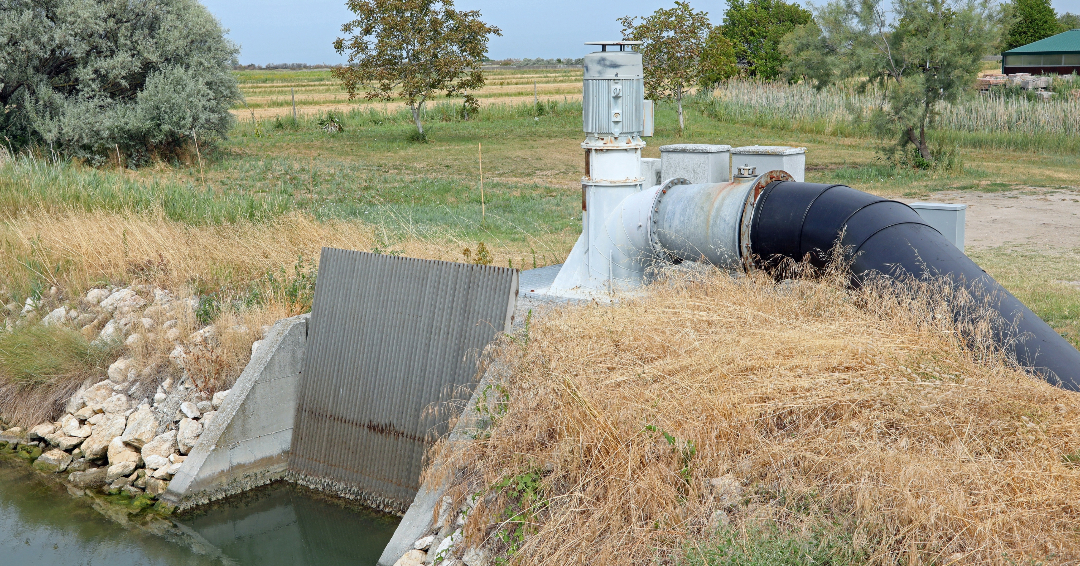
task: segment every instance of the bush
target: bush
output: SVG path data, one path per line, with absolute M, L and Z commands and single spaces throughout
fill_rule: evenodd
M 223 30 L 211 14 L 195 0 L 0 0 L 0 132 L 6 145 L 14 150 L 38 147 L 98 164 L 114 160 L 119 164 L 137 165 L 152 157 L 174 158 L 194 149 L 194 139 L 201 145 L 225 136 L 233 119 L 227 109 L 241 96 L 231 71 L 239 49 L 225 38 Z

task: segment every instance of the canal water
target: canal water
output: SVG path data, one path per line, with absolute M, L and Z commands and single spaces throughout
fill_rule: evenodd
M 27 566 L 63 564 L 67 566 L 234 565 L 289 566 L 326 565 L 374 566 L 400 519 L 328 498 L 290 484 L 278 483 L 204 507 L 198 511 L 138 525 L 125 525 L 105 517 L 91 506 L 87 498 L 72 497 L 63 486 L 41 478 L 24 463 L 0 457 L 0 564 Z

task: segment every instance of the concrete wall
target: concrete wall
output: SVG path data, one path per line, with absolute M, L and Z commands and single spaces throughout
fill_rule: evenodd
M 304 361 L 308 330 L 309 314 L 277 321 L 232 388 L 230 394 L 177 473 L 162 498 L 182 510 L 262 485 L 283 477 L 286 471 L 292 438 L 298 385 Z
M 693 184 L 716 183 L 727 182 L 731 180 L 730 158 L 731 146 L 727 145 L 685 144 L 660 146 L 662 165 L 662 179 L 665 181 L 676 178 L 685 178 Z

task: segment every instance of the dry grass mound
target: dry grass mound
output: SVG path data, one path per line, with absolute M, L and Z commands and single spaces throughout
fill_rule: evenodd
M 882 290 L 847 291 L 834 280 L 775 283 L 762 277 L 734 278 L 719 274 L 697 281 L 673 280 L 653 286 L 647 297 L 612 306 L 589 305 L 559 309 L 533 322 L 527 333 L 501 343 L 497 355 L 502 377 L 486 391 L 481 413 L 493 423 L 460 453 L 450 455 L 444 442 L 432 454 L 448 464 L 426 471 L 427 478 L 450 477 L 457 502 L 479 493 L 465 528 L 468 544 L 481 544 L 517 564 L 748 563 L 730 556 L 776 537 L 800 541 L 789 563 L 821 563 L 820 550 L 831 563 L 909 564 L 930 563 L 1075 563 L 1080 557 L 1077 528 L 1080 496 L 1080 396 L 1051 387 L 990 356 L 977 355 L 960 341 L 940 299 L 905 296 Z

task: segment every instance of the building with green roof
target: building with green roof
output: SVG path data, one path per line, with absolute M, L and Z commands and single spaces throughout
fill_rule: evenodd
M 1080 72 L 1080 29 L 1073 29 L 1038 41 L 1003 52 L 1002 69 L 1003 74 L 1025 73 L 1036 74 L 1054 74 L 1065 75 Z

